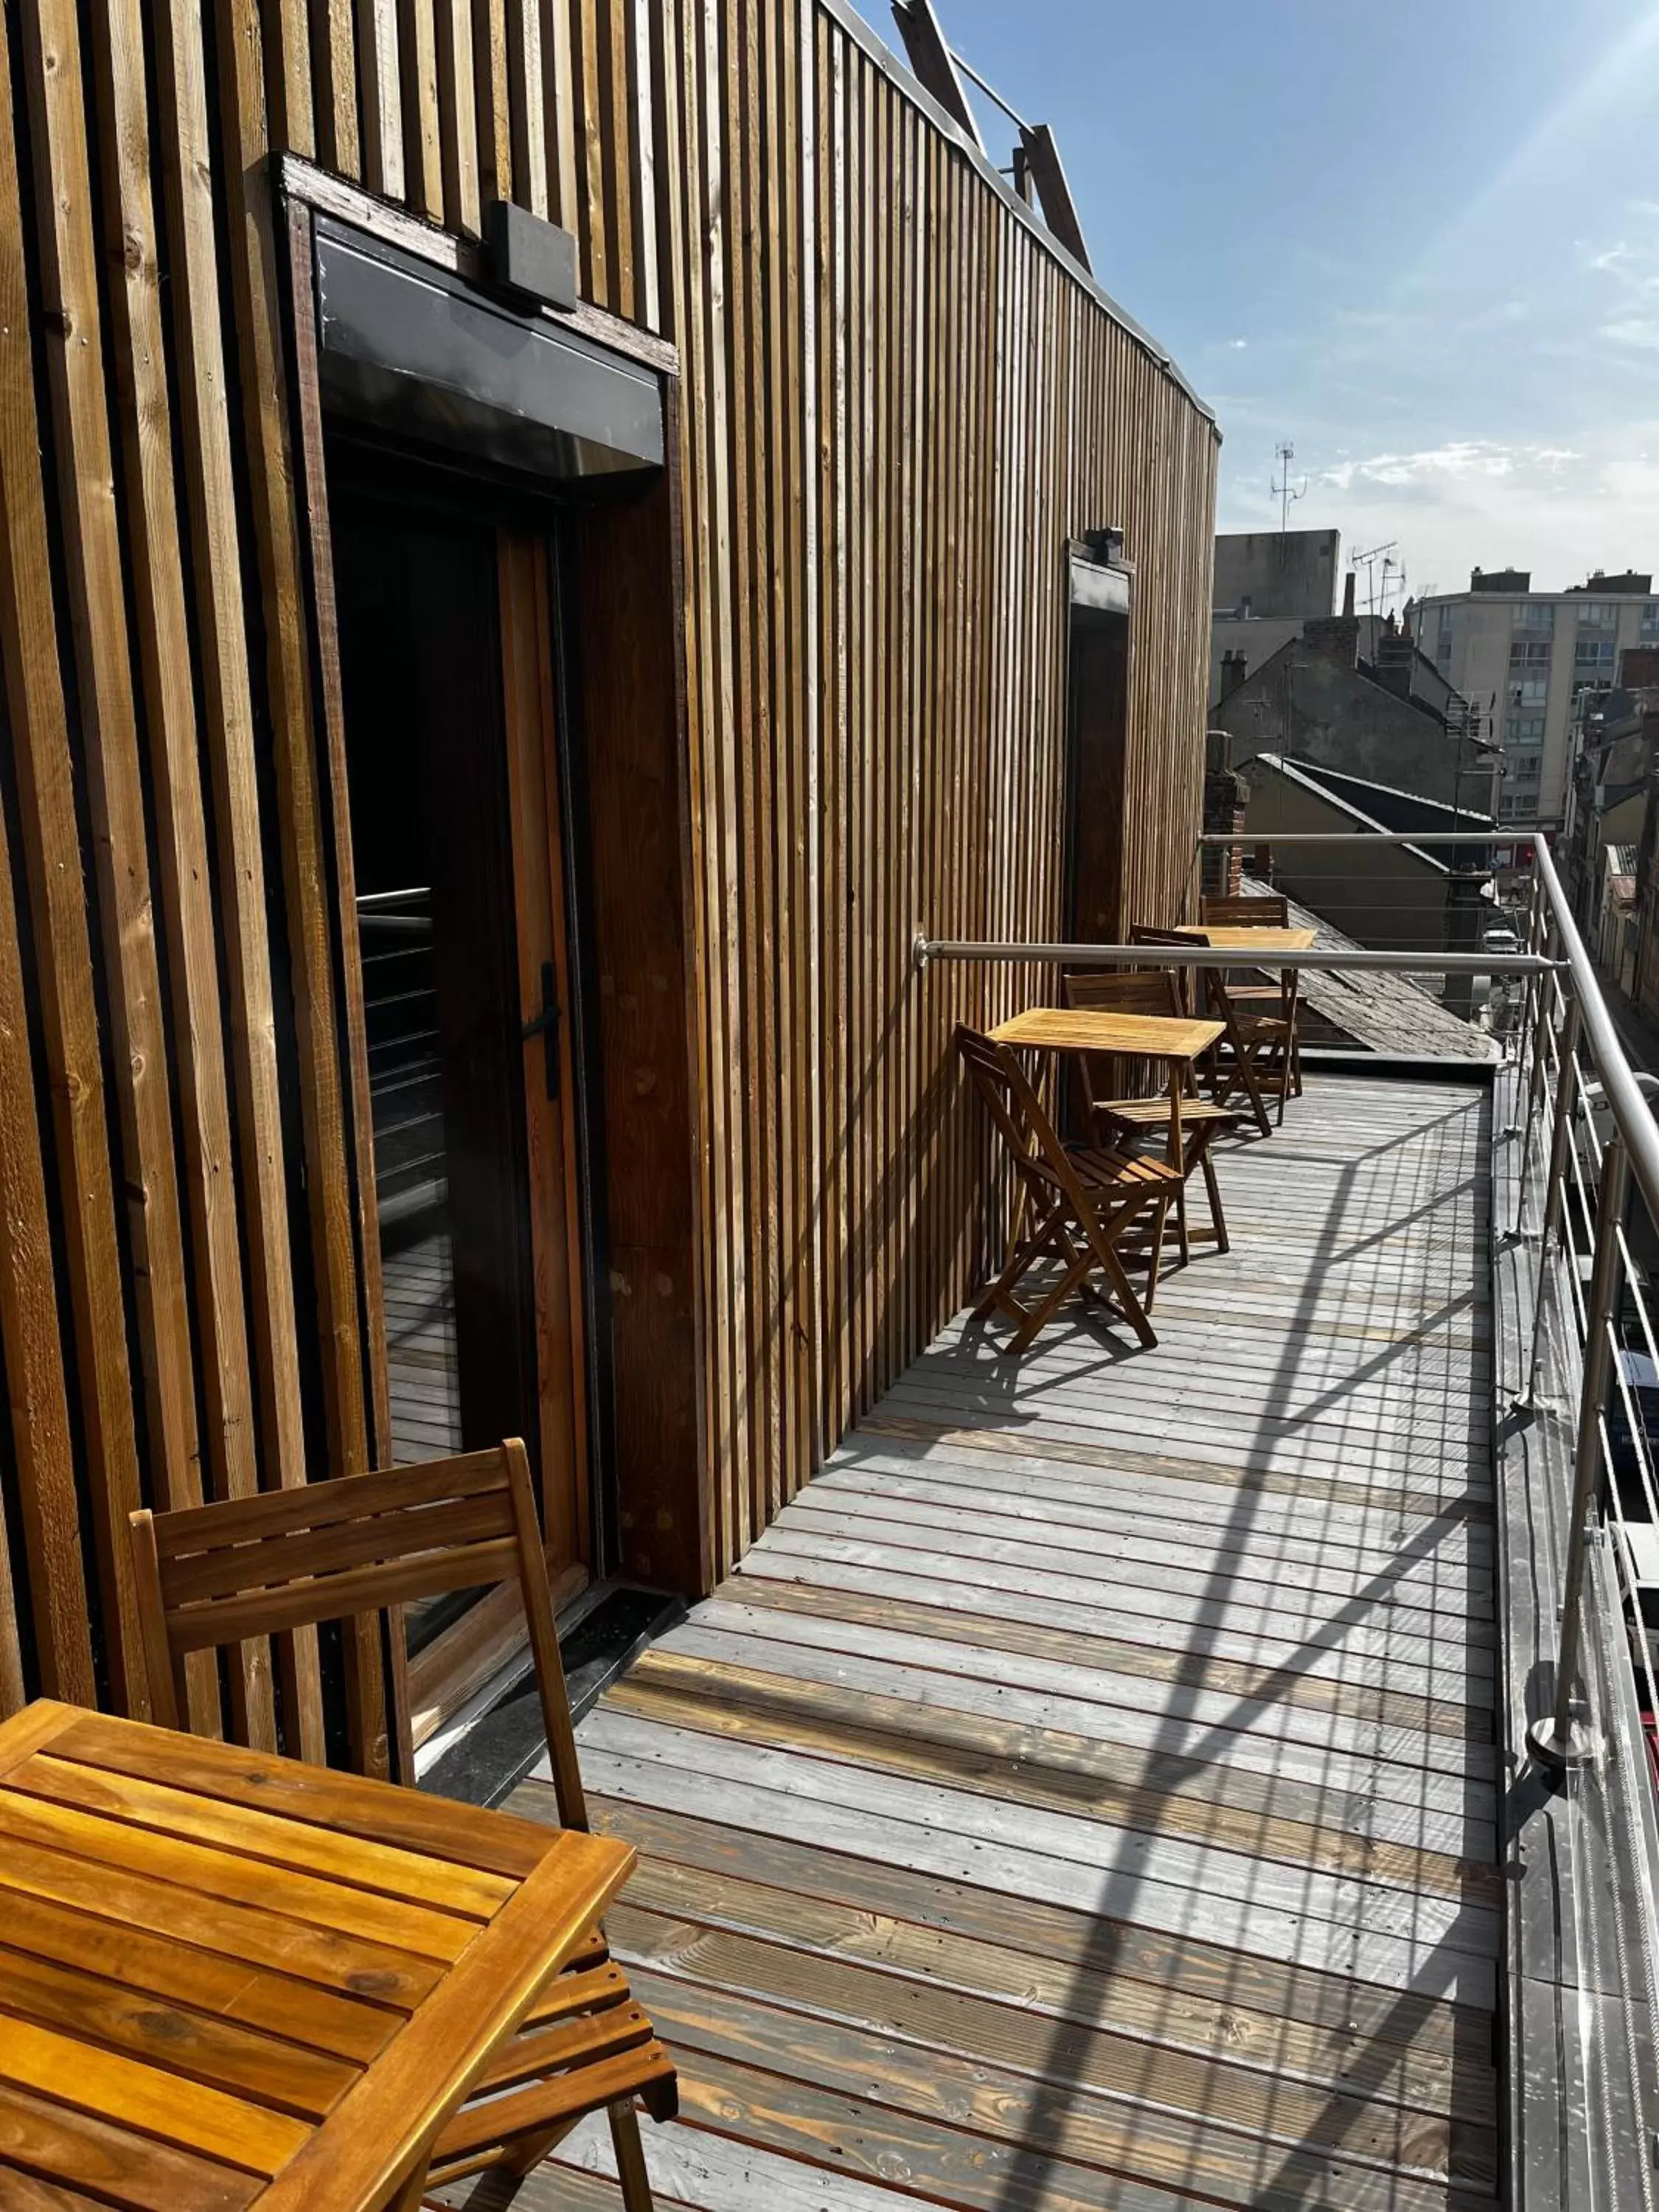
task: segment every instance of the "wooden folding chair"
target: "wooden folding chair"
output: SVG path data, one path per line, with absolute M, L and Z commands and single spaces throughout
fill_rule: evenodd
M 976 1322 L 1000 1310 L 1018 1323 L 1009 1349 L 1024 1351 L 1073 1291 L 1118 1310 L 1148 1349 L 1158 1343 L 1149 1316 L 1155 1294 L 1165 1217 L 1181 1184 L 1181 1170 L 1166 1160 L 1136 1158 L 1112 1147 L 1067 1148 L 1061 1144 L 1015 1052 L 963 1024 L 957 1024 L 954 1043 L 1006 1147 L 1024 1203 L 1009 1261 L 973 1310 Z M 1132 1227 L 1149 1214 L 1151 1238 L 1146 1300 L 1137 1297 L 1125 1268 L 1120 1249 Z M 1060 1262 L 1062 1275 L 1036 1306 L 1024 1306 L 1012 1294 L 1024 1275 L 1044 1259 Z M 1098 1272 L 1109 1287 L 1105 1297 L 1094 1290 L 1091 1279 Z
M 1292 1024 L 1284 1014 L 1260 1014 L 1236 1002 L 1220 969 L 1194 970 L 1202 980 L 1197 990 L 1210 1017 L 1223 1023 L 1224 1035 L 1208 1058 L 1212 1102 L 1224 1109 L 1236 1090 L 1242 1088 L 1248 1097 L 1254 1119 L 1264 1137 L 1273 1133 L 1264 1101 L 1264 1092 L 1278 1095 L 1278 1121 L 1282 1124 L 1285 1096 L 1292 1087 Z M 1197 932 L 1175 932 L 1139 926 L 1131 930 L 1129 941 L 1135 945 L 1193 947 L 1208 944 L 1208 939 Z
M 1290 926 L 1288 897 L 1279 894 L 1254 894 L 1243 896 L 1206 895 L 1200 899 L 1200 920 L 1203 924 L 1234 927 L 1267 927 L 1284 928 Z
M 1230 979 L 1225 988 L 1240 1015 L 1279 1015 L 1291 1024 L 1290 1051 L 1292 1095 L 1299 1095 L 1302 1088 L 1295 1034 L 1295 994 L 1287 976 L 1282 971 L 1277 977 L 1267 973 L 1258 981 L 1245 982 Z M 1251 894 L 1240 896 L 1207 895 L 1200 899 L 1200 921 L 1219 927 L 1290 927 L 1289 899 L 1283 894 Z
M 154 1717 L 162 1726 L 183 1727 L 185 1661 L 195 1652 L 253 1644 L 302 1626 L 374 1615 L 420 1599 L 517 1580 L 522 1595 L 561 1821 L 574 1830 L 589 1826 L 525 1446 L 514 1439 L 492 1450 L 153 1516 L 144 1510 L 131 1516 L 139 1613 Z M 580 2119 L 603 2108 L 609 2115 L 626 2212 L 652 2212 L 635 2098 L 660 2121 L 678 2108 L 675 2069 L 595 1928 L 544 1991 L 515 2037 L 496 2051 L 434 2146 L 429 2181 L 434 2187 L 490 2166 L 525 2174 Z
M 1095 1143 L 1108 1146 L 1161 1129 L 1166 1135 L 1166 1153 L 1182 1171 L 1175 1201 L 1178 1246 L 1183 1265 L 1190 1259 L 1191 1236 L 1187 1216 L 1187 1188 L 1195 1170 L 1203 1176 L 1212 1218 L 1211 1236 L 1221 1253 L 1231 1249 L 1210 1146 L 1215 1136 L 1237 1119 L 1227 1108 L 1195 1097 L 1188 1069 L 1174 1071 L 1170 1088 L 1158 1096 L 1125 1096 L 1118 1056 L 1091 1053 L 1079 1055 L 1088 1124 Z M 1171 969 L 1069 973 L 1062 981 L 1068 1006 L 1168 1018 L 1182 1017 L 1185 1008 L 1178 979 Z

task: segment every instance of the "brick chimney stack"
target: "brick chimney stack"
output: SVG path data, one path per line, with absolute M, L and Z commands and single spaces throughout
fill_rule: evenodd
M 1206 732 L 1206 770 L 1204 785 L 1202 823 L 1205 833 L 1234 836 L 1243 834 L 1249 794 L 1249 785 L 1231 766 L 1231 734 L 1222 730 Z M 1204 846 L 1201 849 L 1200 888 L 1205 896 L 1238 896 L 1242 887 L 1242 848 L 1235 845 L 1225 847 Z
M 1351 669 L 1357 665 L 1358 655 L 1358 620 L 1350 613 L 1340 616 L 1310 619 L 1304 623 L 1301 639 L 1306 653 Z
M 1342 613 L 1343 618 L 1352 618 L 1356 613 L 1356 571 L 1351 570 L 1346 573 L 1345 579 Z
M 1247 665 L 1246 656 L 1242 649 L 1224 650 L 1220 665 L 1218 701 L 1224 702 L 1245 680 Z

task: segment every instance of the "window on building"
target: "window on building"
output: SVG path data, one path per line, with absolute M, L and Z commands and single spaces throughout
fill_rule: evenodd
M 1577 610 L 1578 628 L 1581 632 L 1590 629 L 1612 629 L 1617 627 L 1618 608 L 1614 602 L 1586 600 L 1579 604 Z
M 1500 793 L 1498 810 L 1500 820 L 1527 820 L 1537 811 L 1536 794 L 1514 793 L 1505 790 Z
M 1548 677 L 1547 672 L 1526 673 L 1517 679 L 1512 672 L 1507 692 L 1506 704 L 1511 711 L 1543 708 L 1547 702 Z
M 1548 641 L 1529 641 L 1518 639 L 1512 641 L 1510 649 L 1510 665 L 1511 669 L 1547 667 L 1550 659 L 1551 647 Z
M 1575 646 L 1573 674 L 1575 684 L 1595 684 L 1610 682 L 1613 672 L 1616 647 L 1614 640 L 1587 640 L 1581 637 Z
M 1505 718 L 1504 737 L 1505 747 L 1533 745 L 1542 746 L 1545 732 L 1545 719 L 1542 715 L 1511 714 Z
M 1517 603 L 1513 611 L 1512 625 L 1515 635 L 1550 637 L 1553 629 L 1554 611 L 1553 604 L 1544 600 L 1529 599 Z
M 1641 612 L 1639 631 L 1641 643 L 1646 645 L 1659 645 L 1659 603 L 1650 602 L 1644 606 Z
M 1443 673 L 1449 668 L 1452 657 L 1454 630 L 1450 610 L 1442 610 L 1436 641 L 1435 656 L 1437 668 Z

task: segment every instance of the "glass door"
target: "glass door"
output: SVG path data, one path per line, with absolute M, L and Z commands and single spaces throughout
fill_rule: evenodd
M 586 1449 L 568 974 L 560 834 L 550 563 L 544 538 L 349 476 L 331 497 L 352 848 L 362 970 L 392 1460 L 414 1462 L 523 1437 L 538 1472 L 550 1573 L 567 1595 L 587 1559 Z M 410 1658 L 454 1644 L 461 1674 L 500 1639 L 459 1629 L 473 1593 L 410 1609 L 406 1626 Z

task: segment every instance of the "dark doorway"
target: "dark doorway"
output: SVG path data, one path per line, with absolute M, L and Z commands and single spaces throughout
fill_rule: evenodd
M 361 954 L 393 1461 L 406 1463 L 523 1437 L 538 1469 L 550 1568 L 556 1582 L 586 1562 L 588 1515 L 581 1314 L 569 1121 L 570 1067 L 550 556 L 545 538 L 455 505 L 428 504 L 348 471 L 330 488 L 346 761 Z M 409 1621 L 410 1650 L 418 1652 L 465 1608 L 459 1600 Z
M 1129 574 L 1124 568 L 1090 559 L 1074 547 L 1068 556 L 1069 615 L 1067 698 L 1068 738 L 1065 888 L 1066 933 L 1073 942 L 1117 943 L 1133 919 L 1123 913 L 1123 813 L 1126 789 L 1130 628 Z

